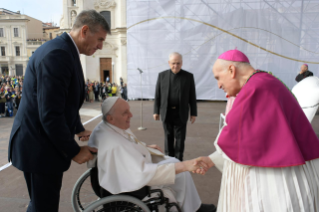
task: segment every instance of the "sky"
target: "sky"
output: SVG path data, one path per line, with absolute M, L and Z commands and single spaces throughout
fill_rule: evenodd
M 52 22 L 52 21 L 57 24 L 58 27 L 59 25 L 60 19 L 62 15 L 63 11 L 63 1 L 61 0 L 0 0 L 0 8 L 2 8 L 15 12 L 20 11 L 21 14 L 24 14 L 39 20 L 43 22 Z

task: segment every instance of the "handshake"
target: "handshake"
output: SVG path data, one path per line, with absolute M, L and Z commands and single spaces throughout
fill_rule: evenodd
M 210 158 L 206 156 L 202 156 L 194 159 L 185 161 L 178 163 L 177 162 L 175 166 L 177 174 L 184 171 L 189 171 L 198 174 L 204 175 L 208 170 L 209 169 L 215 165 Z

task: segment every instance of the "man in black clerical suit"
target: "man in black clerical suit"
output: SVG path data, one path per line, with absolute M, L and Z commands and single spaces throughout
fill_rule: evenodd
M 155 120 L 159 120 L 159 114 L 161 114 L 161 118 L 165 134 L 165 154 L 177 158 L 182 161 L 183 159 L 184 145 L 186 134 L 186 128 L 189 115 L 189 108 L 190 110 L 190 119 L 191 123 L 195 122 L 197 114 L 196 93 L 193 74 L 181 69 L 182 65 L 182 55 L 176 52 L 170 54 L 168 64 L 169 62 L 170 69 L 159 73 L 156 87 L 154 107 L 154 114 L 153 116 Z M 174 141 L 176 138 L 176 145 L 174 145 Z
M 74 138 L 75 133 L 83 141 L 88 140 L 91 132 L 84 129 L 80 119 L 79 110 L 83 103 L 85 96 L 84 78 L 80 60 L 80 54 L 91 56 L 97 49 L 102 49 L 103 43 L 110 28 L 103 16 L 93 10 L 87 10 L 81 12 L 76 19 L 70 34 L 65 33 L 58 37 L 45 43 L 35 51 L 28 64 L 24 80 L 23 94 L 17 114 L 15 118 L 10 137 L 8 154 L 8 158 L 16 168 L 23 171 L 30 197 L 30 201 L 27 212 L 57 212 L 59 207 L 59 201 L 62 182 L 63 172 L 69 169 L 72 160 L 80 164 L 89 160 L 93 157 L 90 151 L 97 151 L 87 146 L 79 146 Z
M 299 82 L 305 78 L 311 76 L 313 76 L 313 73 L 312 72 L 308 70 L 308 66 L 307 64 L 303 64 L 300 69 L 301 69 L 300 73 L 296 76 L 295 80 L 298 82 Z

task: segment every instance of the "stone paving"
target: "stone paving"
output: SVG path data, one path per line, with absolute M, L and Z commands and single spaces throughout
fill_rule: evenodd
M 213 143 L 218 132 L 219 120 L 219 115 L 224 112 L 225 106 L 225 102 L 210 102 L 198 101 L 198 117 L 195 124 L 188 124 L 187 137 L 185 144 L 185 159 L 191 159 L 199 156 L 211 154 L 215 150 Z M 12 166 L 0 172 L 0 211 L 5 212 L 19 212 L 25 211 L 28 204 L 29 198 L 22 172 L 18 170 L 15 167 Z M 152 120 L 153 101 L 144 101 L 143 108 L 143 125 L 148 129 L 144 131 L 138 131 L 137 129 L 140 125 L 140 102 L 136 101 L 130 101 L 129 103 L 134 117 L 131 119 L 131 129 L 140 140 L 150 144 L 155 143 L 164 149 L 164 134 L 161 122 Z M 212 168 L 207 172 L 205 176 L 196 175 L 192 174 L 195 183 L 201 198 L 204 203 L 212 203 L 217 204 L 221 178 L 221 174 L 216 168 Z M 62 190 L 61 189 L 60 212 L 73 212 L 70 201 L 72 189 L 76 181 L 87 169 L 85 164 L 80 165 L 73 162 L 70 168 L 64 175 Z M 0 118 L 0 166 L 7 163 L 7 153 L 8 139 L 14 118 Z M 101 103 L 84 103 L 81 117 L 83 123 L 89 120 L 99 113 Z M 98 118 L 86 125 L 86 128 L 92 130 L 102 120 Z M 319 116 L 316 116 L 312 123 L 316 133 L 319 134 Z M 85 145 L 87 142 L 81 142 L 80 145 Z

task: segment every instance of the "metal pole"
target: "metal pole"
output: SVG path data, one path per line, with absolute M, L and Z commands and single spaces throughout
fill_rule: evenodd
M 140 120 L 140 127 L 138 127 L 138 130 L 146 130 L 145 126 L 144 128 L 143 125 L 143 96 L 142 81 L 142 72 L 140 72 L 140 82 L 141 96 L 141 100 L 140 113 L 140 117 L 141 115 Z

